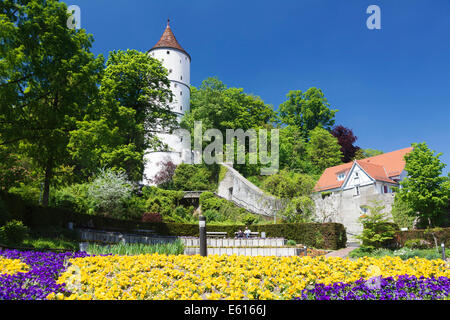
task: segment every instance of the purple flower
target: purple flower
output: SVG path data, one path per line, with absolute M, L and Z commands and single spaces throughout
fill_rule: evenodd
M 59 293 L 67 292 L 64 286 L 56 283 L 56 281 L 65 268 L 65 261 L 71 258 L 84 257 L 89 256 L 84 252 L 78 252 L 74 253 L 68 252 L 61 253 L 29 251 L 7 250 L 1 250 L 0 255 L 6 258 L 13 259 L 18 259 L 30 266 L 30 270 L 25 273 L 19 273 L 12 275 L 0 275 L 0 300 L 38 300 L 45 299 L 50 292 Z

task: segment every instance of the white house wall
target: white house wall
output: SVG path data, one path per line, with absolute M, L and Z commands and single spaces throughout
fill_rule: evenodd
M 360 168 L 356 163 L 353 167 L 348 174 L 350 175 L 347 179 L 343 187 L 345 190 L 353 188 L 357 185 L 362 186 L 364 186 L 368 184 L 373 184 L 373 179 L 365 173 L 365 171 Z

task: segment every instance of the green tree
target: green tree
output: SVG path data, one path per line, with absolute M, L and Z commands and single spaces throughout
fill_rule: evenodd
M 285 169 L 298 172 L 310 174 L 315 172 L 312 164 L 307 158 L 306 148 L 307 144 L 306 140 L 301 135 L 300 131 L 294 126 L 287 126 L 279 129 L 280 138 L 279 139 L 279 159 L 280 169 Z
M 0 18 L 0 41 L 2 45 L 0 51 L 0 144 L 9 145 L 20 142 L 24 145 L 26 154 L 42 169 L 44 176 L 43 204 L 48 205 L 50 188 L 55 168 L 70 161 L 67 149 L 70 131 L 75 130 L 77 120 L 82 120 L 86 112 L 86 107 L 92 99 L 96 97 L 98 89 L 97 85 L 103 68 L 103 57 L 95 58 L 90 49 L 93 39 L 84 29 L 76 30 L 67 28 L 68 13 L 66 4 L 53 0 L 31 0 L 29 1 L 11 1 L 3 2 Z
M 212 173 L 205 164 L 200 164 L 196 165 L 186 164 L 181 164 L 177 166 L 177 167 L 172 178 L 173 185 L 176 190 L 213 190 L 215 187 L 212 181 Z
M 316 174 L 321 174 L 326 168 L 340 164 L 342 156 L 341 147 L 338 142 L 337 138 L 334 137 L 331 133 L 321 127 L 317 127 L 311 131 L 311 137 L 306 147 L 307 158 L 314 166 L 314 170 Z
M 439 221 L 441 216 L 445 214 L 445 209 L 448 204 L 449 198 L 449 188 L 446 177 L 442 175 L 442 170 L 446 165 L 440 161 L 441 152 L 435 155 L 435 152 L 429 149 L 425 142 L 412 144 L 414 149 L 404 157 L 406 162 L 405 169 L 408 175 L 404 180 L 399 183 L 401 187 L 396 195 L 399 199 L 410 207 L 415 215 L 421 220 L 426 222 L 430 228 L 436 225 Z
M 362 241 L 362 247 L 367 250 L 371 251 L 375 249 L 380 248 L 388 241 L 393 239 L 395 232 L 397 228 L 392 224 L 390 223 L 386 213 L 384 211 L 385 207 L 381 203 L 380 201 L 372 201 L 372 206 L 365 206 L 369 212 L 367 215 L 363 215 L 358 219 L 363 226 L 363 232 L 356 237 Z
M 359 149 L 355 152 L 355 156 L 354 159 L 359 160 L 359 159 L 363 159 L 371 157 L 378 155 L 383 154 L 383 151 L 374 149 L 367 148 L 365 149 Z
M 211 77 L 204 80 L 199 88 L 191 87 L 191 98 L 190 111 L 186 113 L 181 122 L 182 127 L 190 130 L 192 141 L 194 137 L 194 121 L 202 121 L 202 135 L 207 130 L 212 128 L 220 130 L 226 144 L 226 129 L 241 129 L 245 132 L 250 129 L 254 129 L 257 135 L 260 129 L 272 129 L 271 123 L 276 120 L 276 113 L 270 105 L 266 104 L 260 97 L 245 93 L 242 88 L 227 87 L 225 84 L 215 77 Z M 260 165 L 256 164 L 251 164 L 248 157 L 249 143 L 248 137 L 245 142 L 245 155 L 244 164 L 236 164 L 235 168 L 245 176 L 252 175 L 259 171 Z M 233 145 L 236 160 L 237 148 Z M 203 148 L 210 142 L 204 140 Z M 267 138 L 270 139 L 270 133 Z M 225 145 L 224 153 L 227 147 Z
M 287 100 L 279 106 L 279 117 L 282 124 L 296 127 L 304 139 L 308 140 L 310 136 L 310 132 L 317 127 L 320 127 L 329 130 L 331 129 L 335 122 L 334 118 L 335 114 L 338 110 L 334 110 L 330 109 L 330 105 L 321 90 L 313 87 L 304 92 L 299 90 L 291 91 L 287 94 Z
M 97 168 L 106 166 L 115 169 L 124 169 L 131 181 L 140 181 L 143 175 L 144 163 L 143 156 L 146 149 L 161 150 L 165 148 L 156 134 L 158 128 L 174 129 L 177 123 L 175 114 L 171 111 L 169 103 L 172 99 L 170 88 L 170 82 L 167 77 L 167 71 L 159 61 L 135 50 L 115 51 L 110 53 L 101 82 L 99 99 L 90 105 L 91 111 L 83 120 L 77 122 L 78 129 L 72 131 L 69 146 L 72 155 L 85 169 L 85 174 L 92 172 Z
M 183 127 L 191 129 L 193 134 L 194 121 L 202 121 L 203 129 L 215 128 L 220 130 L 225 137 L 226 129 L 241 129 L 245 130 L 253 128 L 254 129 L 265 126 L 268 123 L 275 120 L 276 113 L 270 105 L 265 104 L 261 98 L 253 95 L 244 93 L 243 88 L 228 88 L 225 84 L 215 77 L 211 77 L 204 80 L 199 88 L 191 87 L 191 97 L 190 112 L 186 113 L 182 123 Z
M 311 176 L 304 174 L 292 172 L 285 170 L 281 170 L 279 173 L 271 175 L 266 178 L 263 183 L 263 189 L 275 196 L 279 198 L 290 199 L 302 196 L 310 196 L 313 191 L 316 181 Z

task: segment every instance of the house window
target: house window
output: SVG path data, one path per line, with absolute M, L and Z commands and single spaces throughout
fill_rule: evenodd
M 172 72 L 172 69 L 169 69 L 169 74 L 173 73 Z
M 368 212 L 368 208 L 365 206 L 360 206 L 360 209 L 363 214 L 366 214 Z
M 337 177 L 337 180 L 340 181 L 344 180 L 345 178 L 345 173 L 339 173 Z
M 355 196 L 359 196 L 360 194 L 360 186 L 358 185 L 356 186 L 355 187 Z
M 383 192 L 385 193 L 389 193 L 389 191 L 388 186 L 384 185 L 383 188 Z
M 168 54 L 170 54 L 170 51 L 165 52 Z

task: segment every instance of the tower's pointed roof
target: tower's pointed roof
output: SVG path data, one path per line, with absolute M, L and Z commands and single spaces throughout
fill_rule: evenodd
M 150 51 L 156 48 L 173 48 L 181 51 L 187 55 L 189 55 L 188 56 L 190 60 L 190 55 L 183 49 L 176 39 L 171 29 L 169 24 L 170 20 L 168 18 L 166 28 L 158 42 L 155 44 L 153 48 L 148 51 Z

